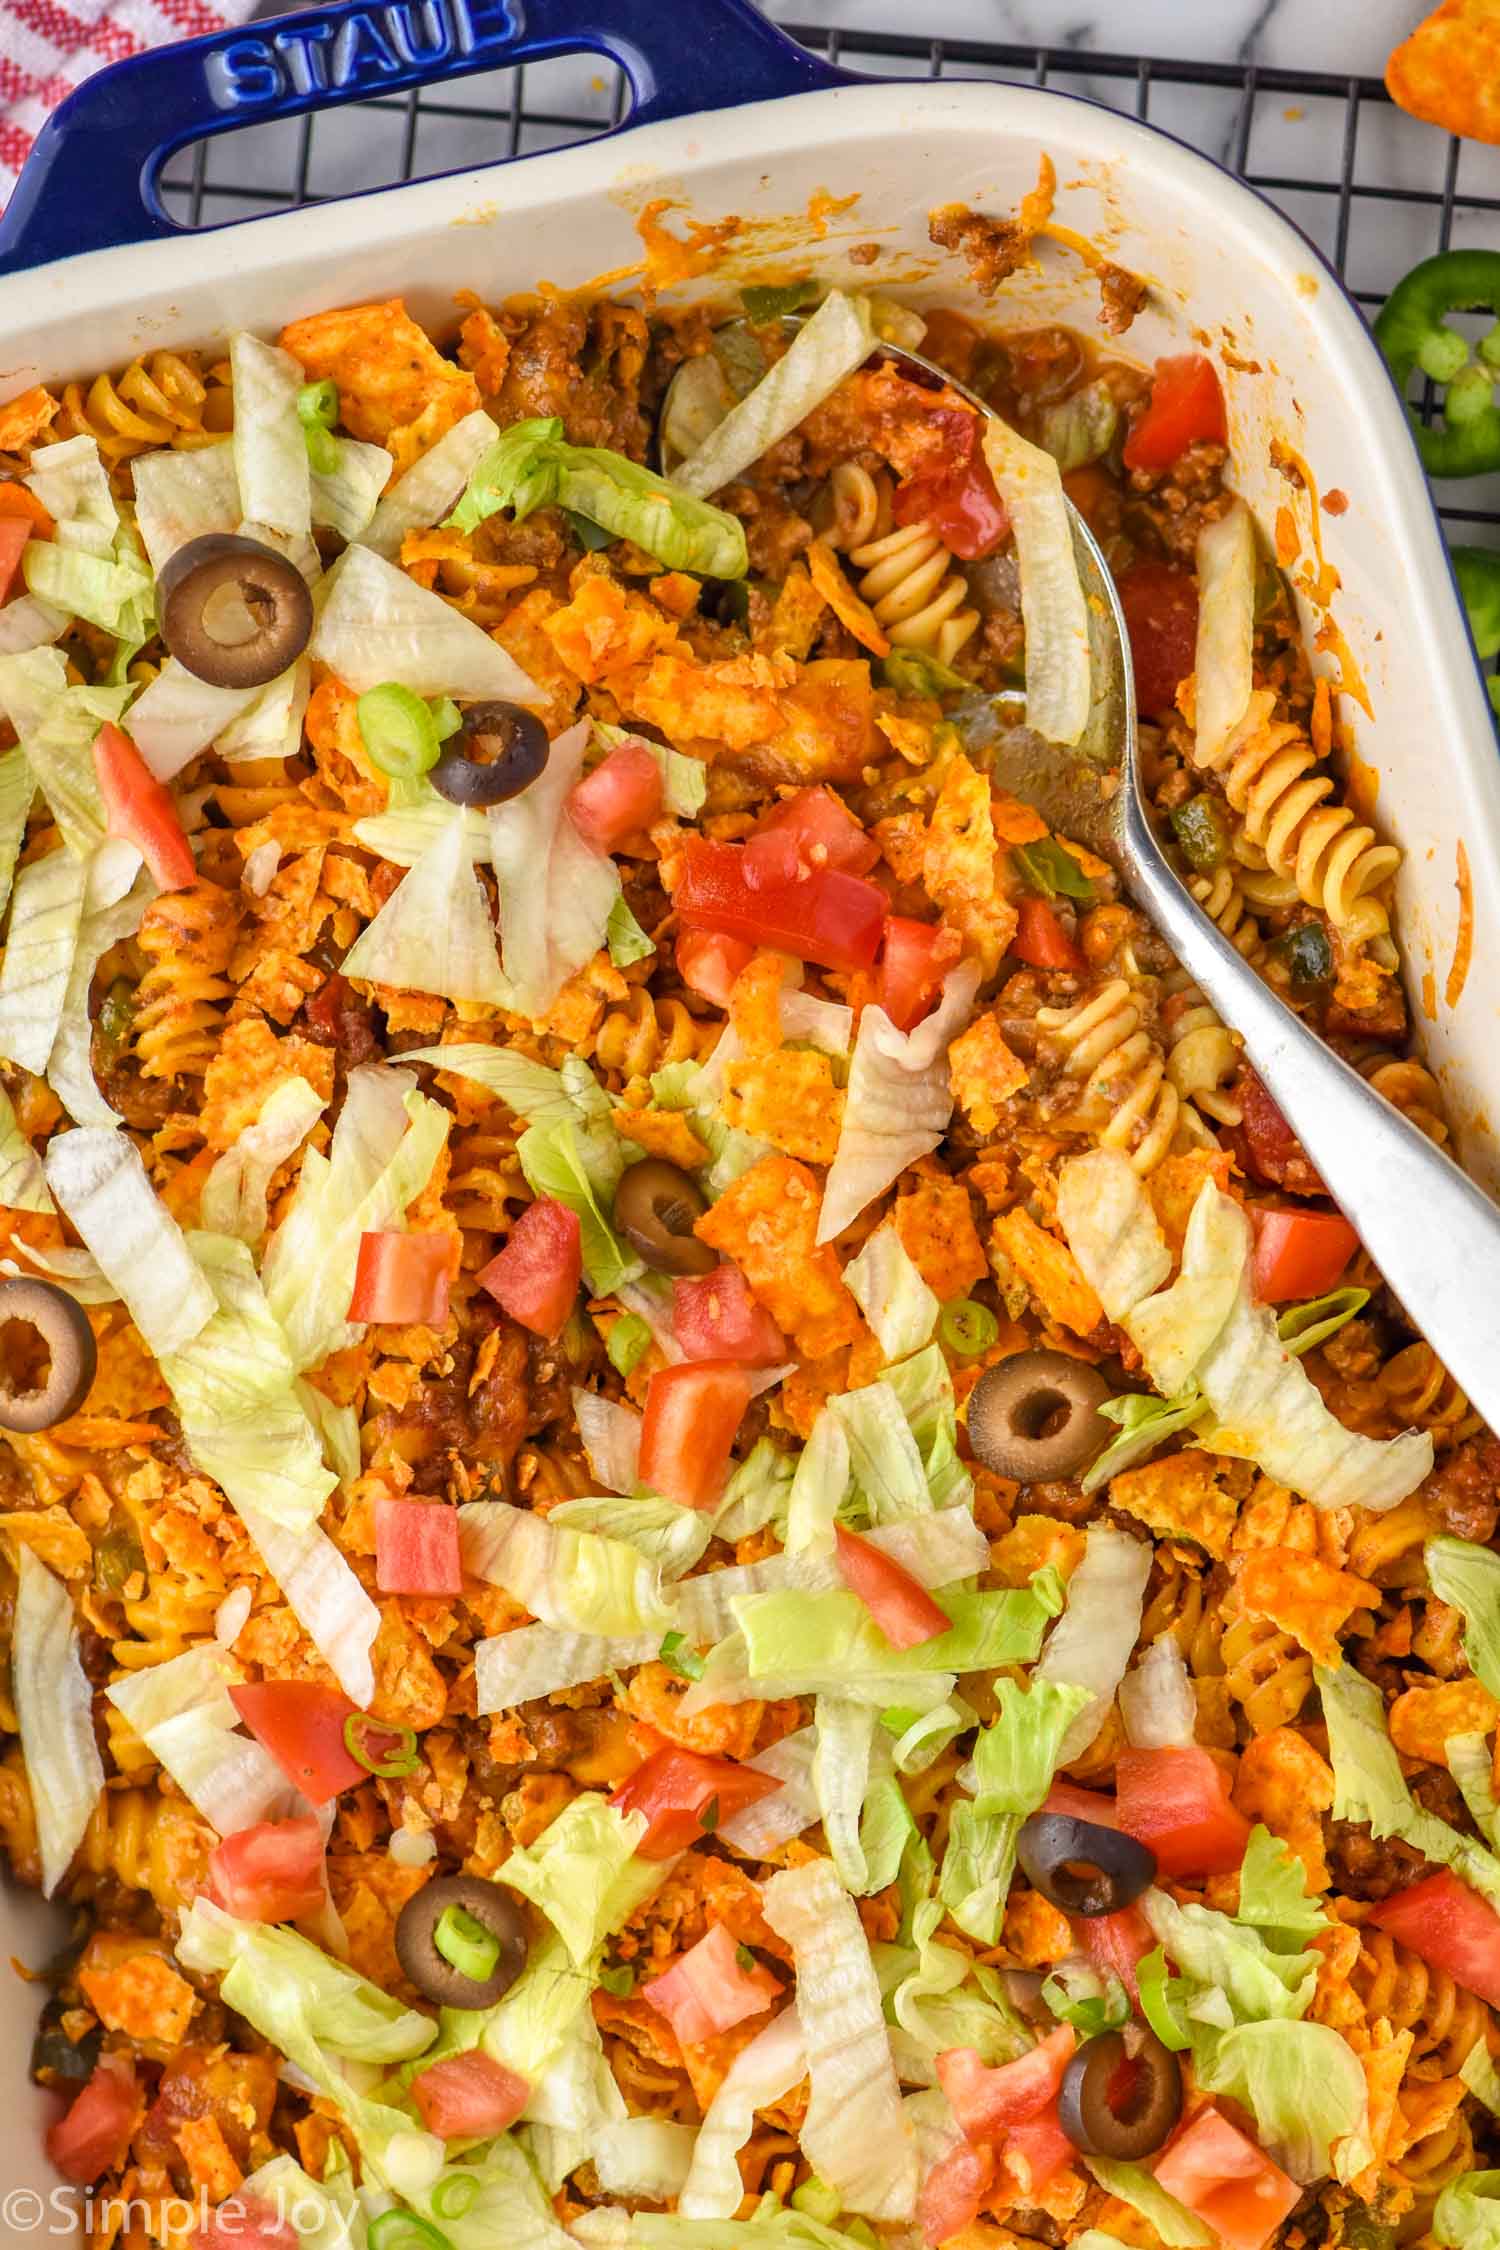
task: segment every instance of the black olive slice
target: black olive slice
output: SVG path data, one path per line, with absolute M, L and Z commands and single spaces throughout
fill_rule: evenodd
M 1041 1811 L 1026 1819 L 1017 1838 L 1017 1859 L 1030 1884 L 1061 1911 L 1089 1918 L 1119 1911 L 1141 1896 L 1157 1876 L 1157 1859 L 1149 1847 L 1120 1831 L 1061 1813 Z
M 614 1194 L 613 1215 L 615 1228 L 651 1269 L 676 1276 L 703 1275 L 717 1266 L 716 1253 L 693 1234 L 694 1223 L 707 1208 L 707 1200 L 689 1173 L 665 1160 L 650 1157 L 627 1168 Z
M 1008 1357 L 986 1371 L 972 1391 L 967 1412 L 967 1429 L 974 1454 L 991 1472 L 1027 1483 L 1069 1478 L 1095 1458 L 1115 1434 L 1097 1409 L 1109 1395 L 1109 1385 L 1097 1369 L 1056 1350 L 1033 1350 Z
M 82 1306 L 63 1288 L 39 1278 L 8 1277 L 0 1280 L 0 1427 L 23 1433 L 37 1432 L 61 1422 L 78 1410 L 92 1385 L 98 1360 L 94 1336 Z
M 395 1950 L 403 1972 L 425 1997 L 443 2006 L 475 2011 L 493 2005 L 516 1980 L 525 1964 L 528 1945 L 524 1915 L 514 1896 L 497 1884 L 472 1875 L 432 1878 L 403 1906 L 394 1931 Z M 498 1944 L 499 1952 L 490 1974 L 481 1980 L 464 1973 L 440 1952 L 436 1932 L 444 1913 L 454 1907 L 473 1919 Z
M 305 649 L 313 628 L 312 594 L 296 565 L 265 543 L 236 534 L 207 534 L 187 543 L 170 558 L 156 582 L 160 633 L 170 653 L 193 675 L 211 686 L 246 690 L 265 685 L 286 670 Z
M 471 705 L 464 713 L 462 732 L 447 745 L 429 772 L 430 783 L 446 800 L 461 806 L 481 808 L 507 801 L 524 791 L 545 769 L 551 749 L 543 722 L 525 707 L 500 700 Z
M 1123 2030 L 1099 2034 L 1079 2048 L 1067 2066 L 1059 2096 L 1059 2120 L 1068 2139 L 1085 2154 L 1127 2161 L 1141 2160 L 1161 2148 L 1179 2118 L 1184 2097 L 1178 2061 L 1145 2026 L 1134 2023 Z

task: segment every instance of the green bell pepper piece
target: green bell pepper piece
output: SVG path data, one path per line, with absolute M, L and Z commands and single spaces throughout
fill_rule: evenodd
M 1500 410 L 1492 390 L 1500 354 L 1500 323 L 1481 339 L 1475 362 L 1462 335 L 1446 324 L 1446 315 L 1455 310 L 1500 312 L 1500 251 L 1465 250 L 1442 252 L 1420 263 L 1396 286 L 1375 323 L 1375 335 L 1402 395 L 1416 371 L 1446 387 L 1438 421 L 1426 425 L 1408 403 L 1407 412 L 1425 470 L 1434 477 L 1470 476 L 1500 467 Z

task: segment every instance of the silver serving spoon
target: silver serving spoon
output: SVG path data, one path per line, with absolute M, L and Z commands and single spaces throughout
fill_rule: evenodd
M 1092 679 L 1091 715 L 1076 750 L 1060 749 L 1024 727 L 1020 691 L 975 696 L 960 708 L 967 736 L 1000 786 L 1034 807 L 1053 829 L 1079 841 L 1111 864 L 1223 1021 L 1239 1035 L 1251 1062 L 1407 1313 L 1491 1427 L 1500 1426 L 1500 1210 L 1453 1161 L 1358 1075 L 1250 967 L 1190 896 L 1159 845 L 1140 785 L 1137 721 L 1127 633 L 1111 574 L 1088 526 L 1070 501 L 1069 512 L 1089 620 Z M 881 355 L 959 393 L 982 415 L 998 419 L 993 408 L 920 353 L 883 340 Z
M 999 785 L 1035 807 L 1051 828 L 1071 836 L 1109 862 L 1220 1016 L 1241 1037 L 1248 1057 L 1408 1315 L 1492 1428 L 1500 1417 L 1500 1210 L 1452 1160 L 1359 1076 L 1251 968 L 1191 897 L 1159 845 L 1140 784 L 1137 720 L 1127 634 L 1112 577 L 1091 531 L 1070 501 L 1069 512 L 1089 618 L 1093 687 L 1090 719 L 1077 751 L 1058 749 L 1016 722 L 1014 697 L 975 698 L 964 718 L 994 721 L 984 744 L 986 765 Z M 995 411 L 920 355 L 886 344 L 887 355 L 946 382 L 986 416 Z

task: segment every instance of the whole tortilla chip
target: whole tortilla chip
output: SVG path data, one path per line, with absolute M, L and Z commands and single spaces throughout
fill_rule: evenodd
M 1384 81 L 1394 101 L 1412 115 L 1462 137 L 1500 144 L 1500 0 L 1446 0 L 1391 54 Z

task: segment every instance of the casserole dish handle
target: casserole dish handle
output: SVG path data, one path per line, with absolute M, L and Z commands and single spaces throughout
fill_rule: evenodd
M 142 242 L 181 231 L 163 208 L 158 183 L 163 164 L 182 147 L 219 133 L 576 51 L 599 53 L 619 64 L 630 86 L 629 125 L 849 83 L 852 78 L 809 53 L 771 24 L 746 0 L 495 0 L 339 0 L 119 60 L 83 82 L 45 121 L 0 223 L 0 274 L 17 272 L 84 252 Z

